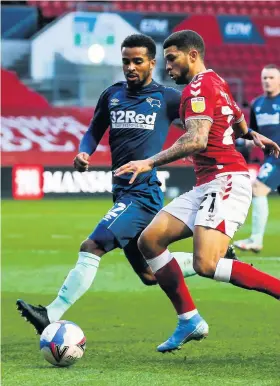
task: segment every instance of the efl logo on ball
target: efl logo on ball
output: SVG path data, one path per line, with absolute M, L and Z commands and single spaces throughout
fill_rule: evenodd
M 72 322 L 62 320 L 49 324 L 43 332 L 40 338 L 40 349 L 44 357 L 47 361 L 55 366 L 62 367 L 67 367 L 73 364 L 83 356 L 86 345 L 86 339 L 83 332 L 79 326 Z

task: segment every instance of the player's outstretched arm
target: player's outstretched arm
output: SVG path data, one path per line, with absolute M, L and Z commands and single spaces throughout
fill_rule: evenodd
M 276 158 L 278 158 L 280 154 L 280 149 L 279 145 L 268 138 L 267 137 L 252 130 L 250 133 L 250 134 L 255 145 L 264 149 L 264 148 L 269 149 L 270 154 L 274 156 Z
M 236 137 L 240 137 L 249 140 L 253 141 L 254 145 L 263 149 L 267 148 L 268 149 L 270 150 L 271 155 L 273 155 L 277 158 L 278 158 L 280 153 L 280 149 L 277 143 L 274 142 L 265 136 L 251 129 L 248 129 L 245 119 L 242 120 L 242 121 L 233 125 L 234 132 Z
M 171 147 L 157 154 L 150 158 L 153 162 L 154 167 L 164 165 L 177 160 L 200 152 L 206 149 L 207 145 L 209 132 L 212 124 L 211 121 L 204 119 L 188 119 L 185 123 L 186 133 L 179 138 Z
M 98 133 L 97 126 L 93 125 L 93 121 L 92 121 L 90 126 L 86 133 L 84 135 L 80 143 L 79 148 L 79 152 L 74 159 L 73 164 L 74 164 L 74 168 L 80 172 L 84 172 L 88 170 L 89 165 L 90 155 L 92 155 L 96 149 L 100 139 L 99 139 L 97 135 Z
M 106 130 L 110 124 L 110 114 L 108 108 L 108 89 L 101 94 L 99 99 L 95 110 L 94 115 L 91 121 L 88 129 L 85 133 L 81 140 L 79 147 L 79 152 L 74 160 L 74 166 L 78 171 L 83 172 L 88 170 L 90 156 L 94 153 L 104 134 Z
M 185 127 L 187 132 L 183 135 L 169 148 L 145 160 L 136 161 L 132 161 L 122 166 L 115 171 L 115 175 L 118 176 L 129 173 L 133 173 L 132 177 L 129 183 L 132 184 L 135 180 L 138 174 L 149 171 L 158 166 L 164 165 L 177 160 L 200 152 L 206 149 L 207 145 L 209 132 L 212 123 L 208 120 L 204 119 L 188 119 L 185 123 Z

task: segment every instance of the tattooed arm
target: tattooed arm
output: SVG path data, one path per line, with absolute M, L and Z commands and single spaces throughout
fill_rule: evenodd
M 145 160 L 132 161 L 122 166 L 115 171 L 115 175 L 118 176 L 128 173 L 133 173 L 130 183 L 131 185 L 139 174 L 152 170 L 155 167 L 167 164 L 174 161 L 205 150 L 207 146 L 209 133 L 212 123 L 206 119 L 190 119 L 185 122 L 185 125 L 187 132 L 183 135 L 169 148 Z
M 203 119 L 191 119 L 186 121 L 185 125 L 187 132 L 183 135 L 169 148 L 149 158 L 153 163 L 153 167 L 160 166 L 188 156 L 202 151 L 206 149 L 208 140 L 209 131 L 212 124 L 209 120 Z

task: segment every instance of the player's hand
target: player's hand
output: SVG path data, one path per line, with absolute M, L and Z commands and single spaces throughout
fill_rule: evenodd
M 149 159 L 145 159 L 147 160 L 132 161 L 122 166 L 114 171 L 114 175 L 116 176 L 120 176 L 124 174 L 133 173 L 133 174 L 128 184 L 132 184 L 135 180 L 138 175 L 142 173 L 147 172 L 153 169 L 154 165 L 153 161 Z
M 274 142 L 268 138 L 258 133 L 253 131 L 251 134 L 252 135 L 254 144 L 259 147 L 263 149 L 269 149 L 271 155 L 272 155 L 276 158 L 278 158 L 280 153 L 280 148 L 277 143 Z
M 88 170 L 89 162 L 89 154 L 82 152 L 75 157 L 75 158 L 73 162 L 74 166 L 74 168 L 78 170 L 79 172 L 83 172 Z
M 269 140 L 270 142 L 266 144 L 266 148 L 269 148 L 270 152 L 270 155 L 272 155 L 276 158 L 279 158 L 280 152 L 280 148 L 277 143 L 273 142 L 274 141 Z

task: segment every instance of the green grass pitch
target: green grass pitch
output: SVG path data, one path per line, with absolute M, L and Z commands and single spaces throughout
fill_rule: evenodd
M 157 353 L 155 348 L 173 332 L 176 324 L 176 316 L 169 301 L 159 288 L 144 286 L 132 271 L 121 250 L 117 250 L 103 257 L 96 281 L 88 293 L 66 313 L 64 318 L 75 322 L 86 332 L 87 348 L 83 359 L 71 368 L 61 369 L 53 367 L 43 360 L 39 351 L 39 340 L 29 323 L 25 323 L 16 310 L 15 301 L 20 297 L 32 303 L 45 305 L 52 301 L 68 272 L 75 263 L 80 243 L 91 231 L 102 216 L 111 206 L 110 200 L 53 200 L 33 202 L 2 201 L 2 375 L 3 385 L 39 386 L 46 385 L 110 385 L 114 386 L 167 385 L 214 386 L 237 385 L 251 386 L 280 385 L 280 303 L 266 295 L 247 291 L 194 276 L 187 280 L 199 310 L 208 322 L 210 327 L 209 338 L 200 343 L 190 342 L 174 355 Z M 280 198 L 273 197 L 269 199 L 270 213 L 263 252 L 257 255 L 241 254 L 241 258 L 280 278 Z M 171 250 L 192 251 L 192 241 L 188 240 L 173 245 Z M 235 237 L 239 238 L 249 235 L 251 217 Z

